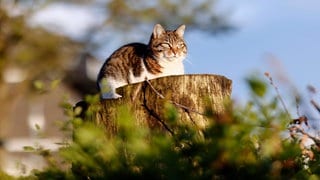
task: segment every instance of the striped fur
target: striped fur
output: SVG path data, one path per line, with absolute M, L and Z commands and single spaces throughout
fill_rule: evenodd
M 143 81 L 146 79 L 152 79 L 165 76 L 185 74 L 184 73 L 183 61 L 187 54 L 187 48 L 183 36 L 186 25 L 182 25 L 174 31 L 164 30 L 161 25 L 157 24 L 154 28 L 148 44 L 137 43 L 133 43 L 125 45 L 116 50 L 104 63 L 98 75 L 97 83 L 103 99 L 122 97 L 116 93 L 116 88 L 129 84 Z

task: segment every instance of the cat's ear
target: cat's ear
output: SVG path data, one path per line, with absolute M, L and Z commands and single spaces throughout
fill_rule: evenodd
M 185 28 L 187 26 L 184 25 L 182 25 L 178 27 L 175 31 L 175 32 L 178 36 L 182 38 L 184 34 Z
M 153 37 L 156 38 L 157 38 L 163 35 L 164 33 L 165 35 L 165 30 L 160 24 L 156 24 L 154 27 L 153 32 Z

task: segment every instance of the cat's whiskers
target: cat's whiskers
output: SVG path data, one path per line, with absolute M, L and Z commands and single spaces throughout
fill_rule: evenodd
M 148 44 L 138 43 L 132 43 L 122 46 L 111 54 L 107 59 L 101 68 L 98 77 L 99 86 L 103 99 L 116 98 L 122 97 L 116 93 L 116 88 L 120 87 L 124 85 L 143 81 L 145 77 L 152 79 L 165 76 L 184 74 L 184 67 L 182 62 L 186 58 L 187 50 L 183 37 L 185 25 L 181 25 L 175 30 L 166 30 L 158 23 L 154 28 Z M 104 80 L 106 83 L 102 84 Z
M 190 65 L 194 65 L 193 64 L 191 61 L 190 59 L 189 61 L 189 56 L 188 56 L 183 60 L 189 63 Z

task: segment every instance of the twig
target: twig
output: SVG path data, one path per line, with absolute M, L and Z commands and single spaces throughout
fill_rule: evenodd
M 142 89 L 144 89 L 143 106 L 148 112 L 149 114 L 162 124 L 163 127 L 172 135 L 174 135 L 174 133 L 164 121 L 162 121 L 160 117 L 151 109 L 147 106 L 147 99 L 145 93 L 145 88 Z
M 150 80 L 145 79 L 147 80 L 145 80 L 155 93 L 162 99 L 164 99 L 164 96 L 153 87 L 149 81 Z
M 314 108 L 320 113 L 320 108 L 319 104 L 318 104 L 313 100 L 310 101 Z
M 308 93 L 315 94 L 317 93 L 317 89 L 313 86 L 312 85 L 308 85 L 307 88 L 307 90 L 310 92 Z
M 171 100 L 169 100 L 169 102 L 181 108 L 190 112 L 197 113 L 197 114 L 205 116 L 205 114 L 192 109 L 191 108 L 184 105 L 178 103 Z M 161 99 L 165 99 L 165 98 L 161 93 L 157 91 L 149 81 L 150 80 L 145 79 L 147 80 L 145 80 L 151 88 Z
M 315 95 L 317 94 L 317 90 L 314 86 L 310 85 L 308 85 L 307 88 L 308 92 L 309 90 L 310 96 Z M 316 110 L 320 113 L 320 107 L 318 103 L 316 103 L 316 100 L 315 102 L 311 96 L 311 101 L 310 102 Z
M 300 101 L 300 96 L 296 95 L 295 98 L 296 104 L 297 116 L 300 117 L 301 116 L 300 113 L 300 105 L 299 107 Z
M 169 100 L 169 102 L 177 106 L 190 112 L 197 113 L 197 114 L 205 116 L 205 114 L 192 109 L 186 106 L 175 102 L 171 100 Z
M 283 99 L 281 95 L 280 94 L 278 87 L 275 85 L 273 80 L 269 73 L 266 72 L 265 75 L 269 80 L 271 85 L 273 86 L 277 94 L 277 96 L 281 103 L 289 119 L 291 119 L 290 113 L 289 112 Z

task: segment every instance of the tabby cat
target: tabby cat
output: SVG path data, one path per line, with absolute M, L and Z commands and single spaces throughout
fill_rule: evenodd
M 112 54 L 104 63 L 98 75 L 97 83 L 103 99 L 117 98 L 122 97 L 116 93 L 116 88 L 129 84 L 143 81 L 146 79 L 152 79 L 165 76 L 184 74 L 184 70 L 183 61 L 187 54 L 187 48 L 183 37 L 185 29 L 185 25 L 182 25 L 175 30 L 172 31 L 164 29 L 160 24 L 156 24 L 148 44 L 136 43 L 128 44 L 121 47 Z

